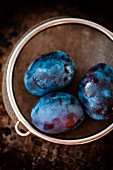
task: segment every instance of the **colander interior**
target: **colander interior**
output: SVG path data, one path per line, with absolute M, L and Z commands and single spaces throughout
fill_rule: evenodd
M 15 99 L 20 110 L 22 114 L 29 123 L 35 128 L 32 123 L 30 115 L 31 115 L 31 110 L 34 105 L 38 101 L 39 97 L 33 95 L 28 92 L 25 87 L 23 82 L 23 78 L 29 64 L 39 56 L 46 53 L 53 51 L 60 50 L 65 52 L 71 56 L 75 63 L 77 68 L 77 72 L 73 82 L 66 88 L 61 90 L 62 91 L 68 92 L 76 96 L 77 86 L 78 82 L 87 69 L 96 64 L 102 62 L 108 64 L 113 67 L 113 41 L 106 35 L 100 31 L 94 28 L 81 24 L 65 24 L 63 25 L 55 26 L 47 29 L 34 36 L 23 48 L 20 53 L 17 59 L 14 67 L 13 78 L 13 88 Z M 68 139 L 80 139 L 86 137 L 91 136 L 103 130 L 109 126 L 113 121 L 113 116 L 106 120 L 102 121 L 98 121 L 93 119 L 86 115 L 84 122 L 78 127 L 70 132 L 64 133 L 57 135 L 53 135 L 57 138 Z

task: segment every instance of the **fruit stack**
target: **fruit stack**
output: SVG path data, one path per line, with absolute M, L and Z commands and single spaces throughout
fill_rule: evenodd
M 76 73 L 76 67 L 74 62 L 70 56 L 65 53 L 61 51 L 56 51 L 52 52 L 43 55 L 39 57 L 33 62 L 29 66 L 24 76 L 24 83 L 27 90 L 34 95 L 42 96 L 38 101 L 33 108 L 31 112 L 31 118 L 33 123 L 37 129 L 45 133 L 50 134 L 56 134 L 74 129 L 80 125 L 85 119 L 85 114 L 88 114 L 92 118 L 98 120 L 104 120 L 108 118 L 112 115 L 113 111 L 113 68 L 105 63 L 99 63 L 92 67 L 85 73 L 81 79 L 78 84 L 77 94 L 75 98 L 72 94 L 57 91 L 65 87 L 70 84 L 75 77 Z

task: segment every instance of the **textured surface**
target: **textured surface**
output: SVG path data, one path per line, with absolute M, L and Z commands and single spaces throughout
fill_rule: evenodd
M 103 120 L 112 116 L 113 112 L 113 68 L 108 65 L 104 63 L 100 63 L 90 68 L 89 69 L 83 76 L 80 81 L 78 87 L 78 95 L 82 105 L 84 106 L 86 111 L 88 115 L 95 119 L 99 120 Z
M 70 56 L 65 53 L 61 51 L 56 51 L 45 54 L 44 54 L 31 63 L 28 68 L 24 76 L 24 82 L 25 86 L 29 92 L 35 95 L 40 96 L 52 92 L 56 90 L 56 91 L 66 86 L 73 80 L 75 73 L 75 65 L 73 61 L 70 57 Z
M 36 104 L 33 108 L 31 113 L 31 117 L 34 124 L 37 128 L 43 132 L 51 134 L 54 134 L 63 132 L 68 131 L 74 129 L 80 124 L 81 124 L 84 119 L 85 116 L 81 106 L 80 105 L 77 99 L 73 96 L 67 93 L 58 92 L 56 93 L 52 93 L 42 97 Z
M 98 170 L 96 169 L 105 170 L 113 170 L 113 133 L 111 132 L 106 136 L 97 141 L 88 144 L 77 146 L 62 146 L 54 144 L 49 143 L 35 137 L 31 136 L 24 138 L 18 136 L 15 132 L 14 128 L 14 124 L 9 117 L 6 112 L 4 108 L 1 96 L 0 101 L 0 169 L 3 170 L 40 170 L 46 169 L 47 170 L 66 170 L 70 169 L 75 170 Z M 21 0 L 16 4 L 10 1 L 6 7 L 6 3 L 1 7 L 0 14 L 2 11 L 0 26 L 1 27 L 0 32 L 0 85 L 2 81 L 2 76 L 4 69 L 5 63 L 12 49 L 19 39 L 30 27 L 44 19 L 57 16 L 66 15 L 88 19 L 99 23 L 113 31 L 113 25 L 112 23 L 113 19 L 112 6 L 107 2 L 102 3 L 97 1 L 92 1 L 88 3 L 80 3 L 80 1 L 75 4 L 71 2 L 62 1 L 55 3 L 52 7 L 51 2 L 37 1 L 42 3 L 37 4 L 34 0 L 34 4 L 30 1 L 25 2 L 23 5 Z M 1 95 L 1 90 L 0 94 Z

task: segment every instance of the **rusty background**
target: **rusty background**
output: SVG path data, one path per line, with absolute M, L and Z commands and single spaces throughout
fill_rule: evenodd
M 99 170 L 113 170 L 113 131 L 106 136 L 97 141 L 93 142 L 89 144 L 74 146 L 63 146 L 50 143 L 38 138 L 31 136 L 25 138 L 17 135 L 14 128 L 14 124 L 7 114 L 3 104 L 2 98 L 1 87 L 0 90 L 0 170 Z M 4 70 L 5 64 L 8 57 L 15 44 L 21 37 L 26 31 L 34 25 L 46 19 L 54 17 L 66 16 L 73 17 L 77 17 L 90 20 L 98 23 L 104 26 L 109 29 L 113 32 L 113 15 L 111 1 L 108 2 L 106 1 L 102 3 L 97 1 L 85 1 L 85 2 L 74 0 L 66 1 L 36 1 L 34 0 L 16 1 L 10 0 L 12 1 L 7 1 L 1 2 L 0 7 L 0 87 L 2 83 L 2 77 Z

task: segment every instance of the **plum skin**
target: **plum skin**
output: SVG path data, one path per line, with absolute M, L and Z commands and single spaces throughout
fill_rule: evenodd
M 69 84 L 73 79 L 76 72 L 76 68 L 74 63 L 70 56 L 65 53 L 61 51 L 56 51 L 45 54 L 37 58 L 37 60 L 36 60 L 30 64 L 24 76 L 24 84 L 27 90 L 31 93 L 38 96 L 41 96 L 59 89 L 63 88 Z
M 79 125 L 81 124 L 84 119 L 85 116 L 83 110 L 80 105 L 78 101 L 75 97 L 70 94 L 61 92 L 54 92 L 56 93 L 51 93 L 41 97 L 32 110 L 31 114 L 31 118 L 33 123 L 36 127 L 36 128 L 45 133 L 50 134 L 55 134 L 68 131 L 74 129 Z
M 110 66 L 104 63 L 99 63 L 89 69 L 83 76 L 80 81 L 78 87 L 78 97 L 80 102 L 84 108 L 84 109 L 89 116 L 97 120 L 104 120 L 110 117 L 113 113 L 113 68 Z

